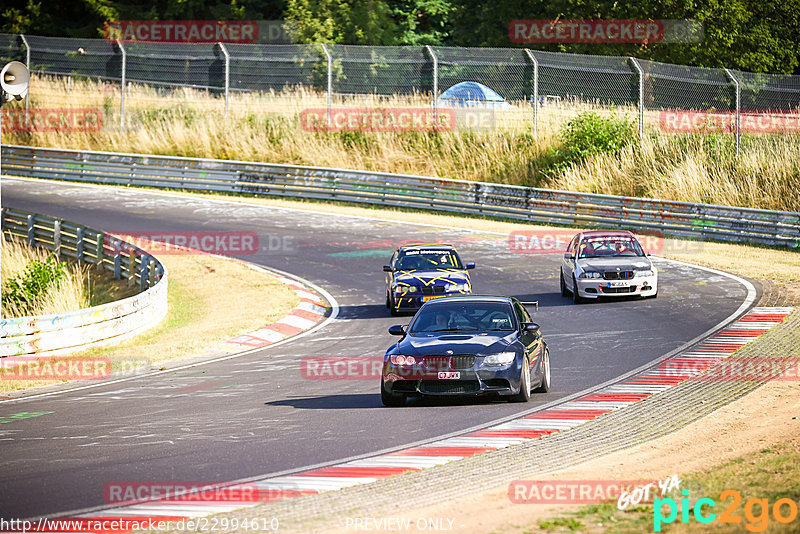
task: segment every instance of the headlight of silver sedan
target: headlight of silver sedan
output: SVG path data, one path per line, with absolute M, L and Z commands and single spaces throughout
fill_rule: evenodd
M 634 277 L 636 278 L 652 276 L 655 274 L 654 270 L 650 269 L 652 270 L 638 270 L 634 272 Z
M 579 278 L 586 279 L 598 279 L 602 278 L 602 273 L 594 271 L 587 271 L 580 274 Z

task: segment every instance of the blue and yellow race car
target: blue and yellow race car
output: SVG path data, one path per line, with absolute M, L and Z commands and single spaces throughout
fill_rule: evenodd
M 475 268 L 475 263 L 471 262 L 464 264 L 453 246 L 444 244 L 417 244 L 403 246 L 397 249 L 390 260 L 390 264 L 383 267 L 386 274 L 386 306 L 393 315 L 406 311 L 417 311 L 426 301 L 452 295 L 472 294 L 472 287 L 470 277 L 466 270 Z

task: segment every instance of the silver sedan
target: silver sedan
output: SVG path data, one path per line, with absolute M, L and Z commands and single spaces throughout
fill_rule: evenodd
M 560 270 L 560 283 L 562 296 L 572 296 L 574 303 L 580 303 L 587 299 L 628 296 L 656 297 L 658 290 L 658 271 L 634 235 L 628 231 L 591 231 L 580 233 L 573 237 L 565 253 Z

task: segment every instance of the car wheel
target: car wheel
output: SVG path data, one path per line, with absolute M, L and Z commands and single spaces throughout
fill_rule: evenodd
M 572 292 L 573 302 L 576 304 L 580 304 L 584 302 L 584 298 L 583 298 L 579 295 L 578 286 L 575 276 L 573 274 L 573 287 Z
M 549 356 L 549 349 L 545 348 L 542 363 L 542 377 L 541 382 L 539 386 L 535 391 L 537 393 L 546 393 L 549 391 L 551 382 L 551 376 Z
M 560 280 L 561 296 L 564 297 L 568 297 L 570 294 L 566 286 L 563 275 L 563 273 L 560 269 L 559 276 Z
M 388 392 L 384 389 L 383 381 L 381 381 L 381 400 L 383 405 L 389 407 L 399 407 L 404 406 L 406 401 L 406 397 L 402 395 L 395 395 Z
M 519 393 L 510 398 L 514 402 L 528 402 L 531 395 L 530 372 L 530 368 L 527 357 L 523 358 L 523 362 L 520 379 L 520 389 Z
M 399 312 L 396 307 L 396 304 L 393 297 L 390 293 L 387 293 L 387 307 L 389 308 L 391 316 L 398 316 Z

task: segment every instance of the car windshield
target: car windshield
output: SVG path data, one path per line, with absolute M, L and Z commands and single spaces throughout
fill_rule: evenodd
M 455 251 L 451 249 L 422 249 L 418 250 L 410 250 L 402 252 L 398 259 L 397 265 L 397 269 L 402 270 L 448 269 L 463 269 L 460 259 Z
M 453 299 L 453 302 L 440 301 L 423 306 L 417 314 L 409 328 L 409 334 L 428 334 L 438 332 L 507 331 L 513 331 L 514 325 L 511 306 L 504 302 L 459 302 L 459 299 Z
M 644 252 L 636 239 L 628 236 L 600 236 L 585 239 L 580 243 L 577 256 L 579 258 L 589 258 L 615 256 L 645 256 Z

